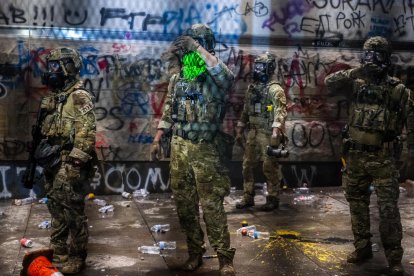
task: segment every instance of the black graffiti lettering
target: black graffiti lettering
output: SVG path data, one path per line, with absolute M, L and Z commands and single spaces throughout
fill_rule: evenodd
M 308 2 L 309 4 L 312 3 L 315 7 L 319 9 L 323 9 L 326 8 L 327 4 L 328 6 L 328 0 L 311 0 L 311 2 Z
M 336 0 L 337 1 L 337 5 L 335 6 L 333 3 L 335 0 L 330 0 L 330 4 L 333 9 L 338 9 L 340 7 L 341 1 L 342 0 Z
M 354 12 L 351 14 L 352 18 L 352 23 L 354 28 L 357 27 L 357 28 L 361 28 L 361 24 L 363 28 L 364 27 L 365 27 L 364 21 L 362 20 L 366 15 L 367 14 L 361 15 L 361 11 L 359 10 L 358 12 Z
M 9 25 L 9 19 L 6 15 L 1 9 L 0 12 L 0 20 L 4 20 L 5 24 L 8 25 Z
M 106 118 L 108 113 L 109 112 L 105 109 L 107 108 L 101 107 L 96 107 L 95 110 L 96 120 L 99 121 L 100 121 Z
M 316 28 L 317 24 L 316 23 L 319 23 L 319 20 L 318 20 L 314 18 L 307 17 L 303 17 L 301 21 L 300 28 L 301 31 L 309 32 L 311 33 L 315 33 Z M 311 26 L 315 27 L 311 29 L 311 28 L 308 29 L 306 28 Z M 314 21 L 315 23 L 316 24 L 308 24 Z M 307 22 L 310 21 L 312 21 L 311 22 Z
M 321 32 L 325 33 L 326 32 L 330 32 L 330 21 L 329 19 L 331 16 L 327 14 L 324 14 L 319 16 L 319 24 L 317 29 L 317 33 L 321 33 Z
M 79 12 L 78 11 L 74 11 L 74 12 L 70 9 L 65 8 L 64 15 L 64 22 L 72 26 L 78 26 L 83 24 L 87 20 L 88 16 L 88 11 L 86 10 L 84 10 L 83 15 L 83 19 L 81 16 Z M 76 19 L 78 21 L 73 21 Z
M 128 14 L 126 14 L 126 10 L 122 8 L 101 8 L 100 12 L 101 16 L 100 25 L 103 26 L 106 24 L 108 19 L 114 19 L 119 18 L 125 20 L 129 23 L 129 27 L 131 31 L 134 27 L 135 17 L 140 16 L 145 16 L 147 12 L 136 12 Z
M 375 0 L 373 4 L 373 11 L 377 10 L 376 9 L 376 7 L 379 3 L 381 6 L 382 13 L 387 14 L 389 13 L 389 10 L 391 10 L 392 6 L 390 9 L 385 9 L 387 8 L 385 7 L 382 0 Z M 390 1 L 387 2 L 390 3 Z M 394 2 L 393 0 L 392 2 Z
M 308 139 L 306 131 L 305 126 L 299 123 L 295 123 L 293 126 L 292 130 L 291 139 L 294 146 L 300 148 L 305 148 L 308 143 Z
M 309 145 L 314 148 L 320 146 L 324 139 L 325 135 L 325 130 L 324 126 L 319 123 L 315 123 L 310 127 L 309 134 Z M 318 133 L 316 135 L 320 132 L 319 137 L 317 135 L 316 138 L 314 133 Z M 318 130 L 320 131 L 317 131 Z
M 369 10 L 371 10 L 370 0 L 359 0 L 356 6 L 356 9 L 363 8 L 359 6 L 364 6 L 368 7 Z M 364 2 L 365 1 L 367 2 Z
M 402 14 L 396 18 L 393 19 L 396 27 L 397 28 L 393 31 L 397 33 L 398 31 L 398 35 L 402 35 L 401 36 L 406 34 L 405 28 L 406 24 L 405 17 L 404 19 L 404 14 Z
M 154 16 L 148 13 L 143 22 L 142 30 L 144 31 L 148 31 L 148 25 L 162 25 L 164 23 L 163 18 L 164 17 L 158 16 Z
M 24 16 L 25 13 L 24 10 L 17 8 L 15 8 L 12 4 L 9 8 L 10 11 L 12 15 L 12 22 L 15 23 L 25 23 L 27 21 L 25 17 Z
M 122 120 L 118 114 L 122 114 L 122 108 L 119 106 L 115 106 L 117 107 L 112 107 L 109 112 L 110 116 L 117 120 L 118 124 L 112 125 L 105 127 L 106 129 L 111 130 L 118 130 L 122 129 L 124 125 L 124 121 Z
M 342 10 L 348 10 L 348 8 L 350 9 L 354 11 L 355 9 L 356 8 L 352 6 L 351 2 L 355 0 L 341 0 L 343 1 L 342 4 Z M 348 6 L 348 7 L 347 9 L 345 6 L 346 3 Z
M 404 13 L 406 14 L 407 12 L 407 8 L 409 8 L 411 14 L 413 14 L 414 12 L 414 0 L 403 0 Z

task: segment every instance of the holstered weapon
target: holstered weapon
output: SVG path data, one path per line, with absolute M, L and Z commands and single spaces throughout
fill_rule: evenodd
M 31 130 L 32 137 L 32 141 L 28 145 L 28 149 L 29 155 L 25 173 L 24 173 L 22 181 L 25 188 L 29 189 L 33 189 L 34 178 L 36 171 L 37 161 L 36 163 L 35 155 L 36 149 L 40 143 L 43 137 L 41 133 L 41 124 L 44 119 L 45 115 L 45 111 L 41 107 L 43 99 L 40 102 L 35 125 L 32 126 L 32 132 Z
M 162 149 L 164 159 L 165 158 L 169 158 L 170 156 L 171 150 L 171 146 L 172 130 L 170 129 L 164 129 L 164 133 L 161 138 L 160 141 L 160 145 Z

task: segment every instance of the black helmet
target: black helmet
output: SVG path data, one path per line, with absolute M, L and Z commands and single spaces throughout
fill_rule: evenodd
M 211 29 L 208 25 L 204 24 L 195 24 L 191 26 L 191 28 L 187 30 L 186 34 L 191 37 L 195 40 L 199 42 L 201 46 L 207 50 L 209 52 L 214 54 L 214 50 L 216 43 L 213 31 Z

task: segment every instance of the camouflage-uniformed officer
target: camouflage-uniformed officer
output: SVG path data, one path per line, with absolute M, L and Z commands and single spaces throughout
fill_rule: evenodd
M 403 85 L 400 80 L 389 76 L 387 70 L 390 64 L 391 47 L 388 41 L 382 37 L 370 37 L 364 44 L 363 49 L 362 64 L 357 68 L 337 72 L 328 76 L 325 81 L 329 89 L 333 90 L 342 89 L 346 91 L 352 91 L 352 99 L 346 134 L 344 140 L 346 170 L 343 176 L 343 185 L 346 198 L 350 206 L 352 228 L 354 236 L 354 243 L 356 250 L 349 255 L 347 261 L 351 263 L 362 262 L 372 257 L 369 209 L 370 193 L 370 185 L 373 184 L 378 200 L 380 219 L 379 229 L 391 275 L 403 275 L 404 271 L 401 262 L 403 251 L 401 246 L 402 232 L 399 210 L 397 204 L 399 196 L 398 173 L 394 163 L 394 151 L 393 146 L 397 144 L 403 128 L 407 123 L 409 156 L 412 160 L 414 156 L 414 129 L 413 96 L 410 90 Z
M 43 75 L 42 82 L 47 85 L 51 92 L 50 96 L 43 98 L 41 106 L 46 112 L 41 131 L 44 138 L 38 148 L 35 155 L 39 163 L 44 167 L 45 185 L 48 201 L 47 205 L 52 217 L 51 246 L 54 250 L 54 261 L 64 262 L 61 272 L 67 274 L 79 272 L 84 266 L 87 253 L 88 232 L 87 221 L 84 211 L 84 198 L 92 171 L 91 160 L 94 155 L 96 126 L 95 119 L 93 98 L 83 87 L 82 82 L 76 79 L 81 67 L 81 60 L 78 52 L 70 48 L 56 48 L 51 51 L 47 58 L 48 71 Z M 70 234 L 71 241 L 68 249 L 67 240 Z
M 240 145 L 242 138 L 244 128 L 248 129 L 247 139 L 243 159 L 244 196 L 242 201 L 236 204 L 236 208 L 240 209 L 254 206 L 254 177 L 253 170 L 263 160 L 263 172 L 266 178 L 268 190 L 268 194 L 266 198 L 266 204 L 261 207 L 261 210 L 268 211 L 278 208 L 279 202 L 278 196 L 280 188 L 281 175 L 278 164 L 277 157 L 266 155 L 266 147 L 270 145 L 277 148 L 284 138 L 283 132 L 285 121 L 287 115 L 286 106 L 286 98 L 282 87 L 276 82 L 271 79 L 276 67 L 275 57 L 268 52 L 257 57 L 254 62 L 253 83 L 249 85 L 244 102 L 244 108 L 236 129 L 237 133 L 236 140 Z
M 234 275 L 233 260 L 235 249 L 230 247 L 230 237 L 227 224 L 227 219 L 223 206 L 224 196 L 229 193 L 230 185 L 230 180 L 221 162 L 216 142 L 220 135 L 225 109 L 225 97 L 234 80 L 234 76 L 224 63 L 214 56 L 214 34 L 206 24 L 195 24 L 189 30 L 187 35 L 179 37 L 173 44 L 170 50 L 182 58 L 183 65 L 180 73 L 172 76 L 169 85 L 167 98 L 164 107 L 163 113 L 151 151 L 153 161 L 160 152 L 159 142 L 165 130 L 172 128 L 173 132 L 171 150 L 170 174 L 171 178 L 171 186 L 177 206 L 177 211 L 181 225 L 186 233 L 189 257 L 182 269 L 191 271 L 197 269 L 202 263 L 202 256 L 205 251 L 204 244 L 204 235 L 199 222 L 199 202 L 201 203 L 208 236 L 210 243 L 217 252 L 220 265 L 220 275 Z

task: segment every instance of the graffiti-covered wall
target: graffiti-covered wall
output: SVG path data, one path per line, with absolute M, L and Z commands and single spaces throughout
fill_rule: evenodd
M 155 180 L 154 190 L 165 190 L 168 185 L 168 166 L 159 166 L 149 163 L 149 151 L 163 107 L 170 75 L 168 65 L 159 58 L 174 39 L 194 23 L 209 23 L 217 39 L 216 55 L 226 63 L 237 77 L 227 99 L 224 131 L 234 135 L 234 128 L 242 110 L 244 94 L 251 79 L 251 66 L 256 55 L 268 51 L 277 55 L 277 67 L 273 78 L 282 84 L 288 100 L 288 118 L 286 130 L 289 138 L 290 157 L 284 160 L 283 170 L 286 183 L 294 187 L 305 181 L 314 186 L 320 185 L 339 184 L 340 132 L 348 115 L 348 91 L 328 91 L 323 82 L 326 74 L 359 65 L 361 44 L 370 35 L 385 35 L 392 41 L 394 50 L 392 74 L 402 79 L 408 87 L 414 88 L 414 62 L 411 50 L 414 39 L 414 0 L 286 0 L 262 1 L 212 0 L 208 1 L 158 0 L 147 1 L 121 0 L 70 0 L 2 0 L 0 11 L 0 143 L 1 197 L 12 197 L 12 185 L 20 185 L 17 172 L 5 177 L 12 171 L 6 168 L 18 168 L 15 162 L 27 159 L 26 144 L 31 138 L 30 134 L 40 99 L 48 90 L 40 83 L 40 77 L 45 68 L 45 57 L 54 46 L 67 46 L 76 48 L 82 54 L 83 66 L 80 74 L 86 88 L 96 95 L 97 130 L 96 149 L 103 163 L 99 174 L 105 177 L 110 169 L 134 167 L 142 176 L 157 167 L 167 179 Z M 123 182 L 112 173 L 110 180 L 100 177 L 92 188 L 108 192 L 119 192 Z M 239 165 L 244 151 L 236 145 L 233 150 L 233 161 Z M 233 166 L 232 175 L 240 175 L 240 166 Z M 138 179 L 128 180 L 131 187 L 136 187 Z M 133 167 L 134 162 L 148 163 L 144 166 Z M 120 185 L 111 185 L 112 181 L 119 181 Z

